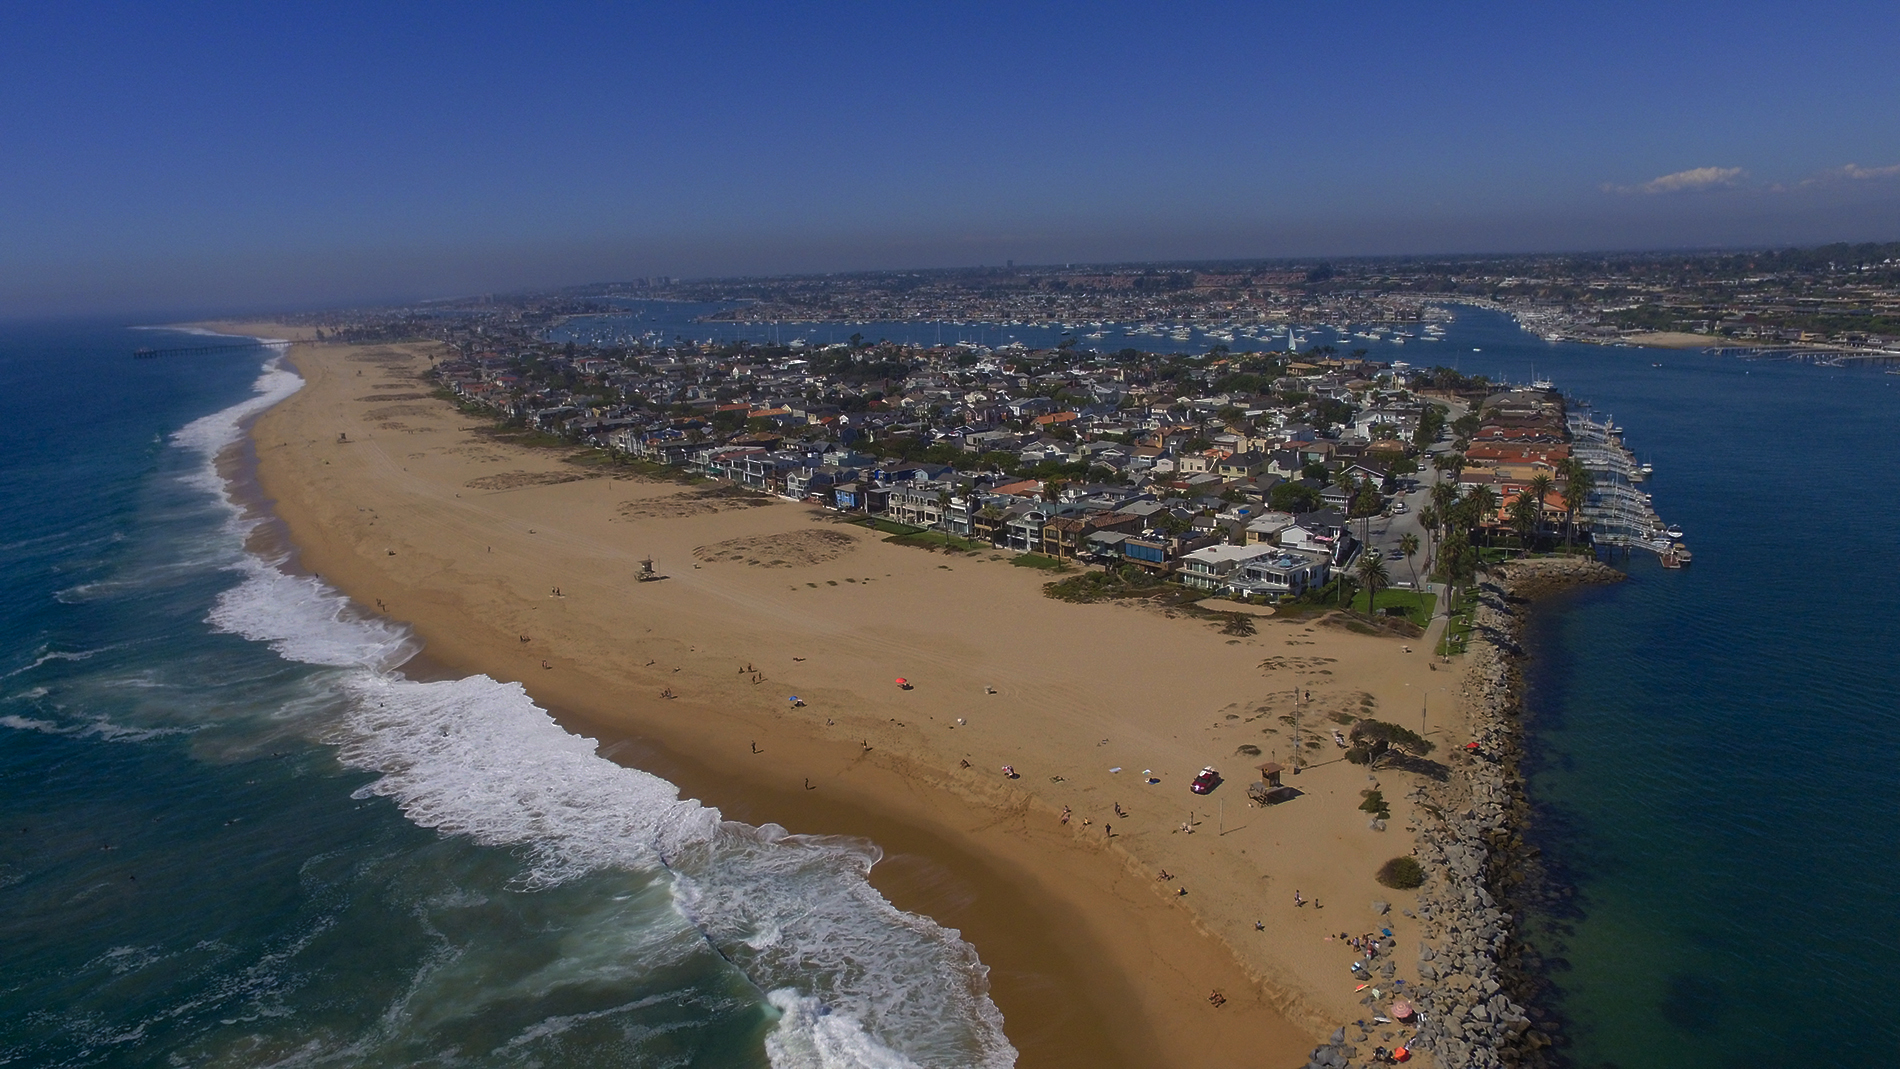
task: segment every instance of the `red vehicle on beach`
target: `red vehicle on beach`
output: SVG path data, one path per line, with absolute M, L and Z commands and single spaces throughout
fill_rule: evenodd
M 1214 767 L 1206 766 L 1192 781 L 1190 788 L 1194 793 L 1204 795 L 1208 794 L 1222 782 L 1220 775 Z

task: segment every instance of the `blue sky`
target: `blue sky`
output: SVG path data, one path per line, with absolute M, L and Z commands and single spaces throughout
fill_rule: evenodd
M 1529 4 L 963 5 L 22 4 L 3 0 L 0 39 L 0 315 L 285 305 L 432 296 L 632 277 L 1101 260 L 1678 247 L 1900 239 L 1900 5 Z

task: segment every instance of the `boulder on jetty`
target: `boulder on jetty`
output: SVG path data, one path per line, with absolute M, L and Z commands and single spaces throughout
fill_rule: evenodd
M 1477 1067 L 1548 1064 L 1552 1036 L 1512 996 L 1527 990 L 1536 978 L 1514 975 L 1501 965 L 1513 936 L 1513 915 L 1493 895 L 1500 887 L 1516 885 L 1525 848 L 1521 835 L 1525 805 L 1519 771 L 1522 652 L 1518 644 L 1528 601 L 1580 584 L 1622 581 L 1623 574 L 1591 558 L 1568 557 L 1515 561 L 1496 567 L 1483 583 L 1462 686 L 1477 747 L 1447 783 L 1421 783 L 1412 793 L 1419 815 L 1416 856 L 1426 874 L 1416 909 L 1425 933 L 1418 952 L 1420 983 L 1410 996 L 1422 1020 L 1414 1047 L 1432 1052 L 1439 1065 Z M 1343 1063 L 1318 1061 L 1322 1051 L 1338 1054 L 1338 1044 L 1315 1051 L 1313 1065 Z

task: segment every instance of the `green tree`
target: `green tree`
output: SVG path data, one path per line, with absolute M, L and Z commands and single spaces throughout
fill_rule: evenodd
M 1500 500 L 1495 490 L 1485 485 L 1478 485 L 1462 498 L 1469 505 L 1469 514 L 1467 522 L 1472 531 L 1484 531 L 1490 523 L 1494 523 L 1500 506 Z
M 1418 590 L 1418 580 L 1417 571 L 1414 559 L 1420 548 L 1420 541 L 1418 535 L 1408 532 L 1401 536 L 1399 543 L 1399 550 L 1407 564 L 1412 576 L 1414 590 Z
M 1421 527 L 1429 540 L 1426 555 L 1426 569 L 1428 574 L 1431 572 L 1436 553 L 1437 541 L 1441 533 L 1442 518 L 1437 507 L 1429 504 L 1420 511 Z
M 1318 491 L 1309 486 L 1300 483 L 1282 482 L 1274 486 L 1269 493 L 1269 506 L 1275 510 L 1298 514 L 1316 511 L 1322 502 Z
M 1460 485 L 1454 479 L 1449 481 L 1440 481 L 1433 486 L 1430 495 L 1432 505 L 1436 510 L 1442 524 L 1450 521 L 1453 507 L 1458 501 L 1460 496 Z
M 1538 535 L 1542 535 L 1543 527 L 1544 503 L 1554 484 L 1552 477 L 1545 472 L 1537 472 L 1528 483 L 1526 489 L 1535 502 L 1536 531 Z
M 1446 614 L 1448 619 L 1461 589 L 1475 577 L 1477 565 L 1480 558 L 1476 548 L 1471 546 L 1462 532 L 1453 532 L 1447 536 L 1440 547 L 1439 559 L 1446 584 Z
M 1565 509 L 1565 541 L 1566 551 L 1572 545 L 1577 515 L 1594 487 L 1593 476 L 1582 463 L 1574 458 L 1566 458 L 1558 468 L 1564 479 L 1562 497 Z
M 1357 581 L 1368 591 L 1368 616 L 1376 616 L 1376 599 L 1378 591 L 1390 587 L 1390 578 L 1381 555 L 1376 550 L 1366 549 L 1361 555 L 1355 567 Z
M 1536 533 L 1540 510 L 1538 502 L 1526 489 L 1515 495 L 1507 511 L 1510 526 L 1519 539 L 1520 555 L 1528 554 Z

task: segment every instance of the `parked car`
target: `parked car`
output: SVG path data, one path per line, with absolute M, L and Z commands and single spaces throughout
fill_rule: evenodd
M 1209 793 L 1222 782 L 1220 774 L 1211 766 L 1206 766 L 1193 780 L 1190 788 L 1194 793 L 1204 795 Z

